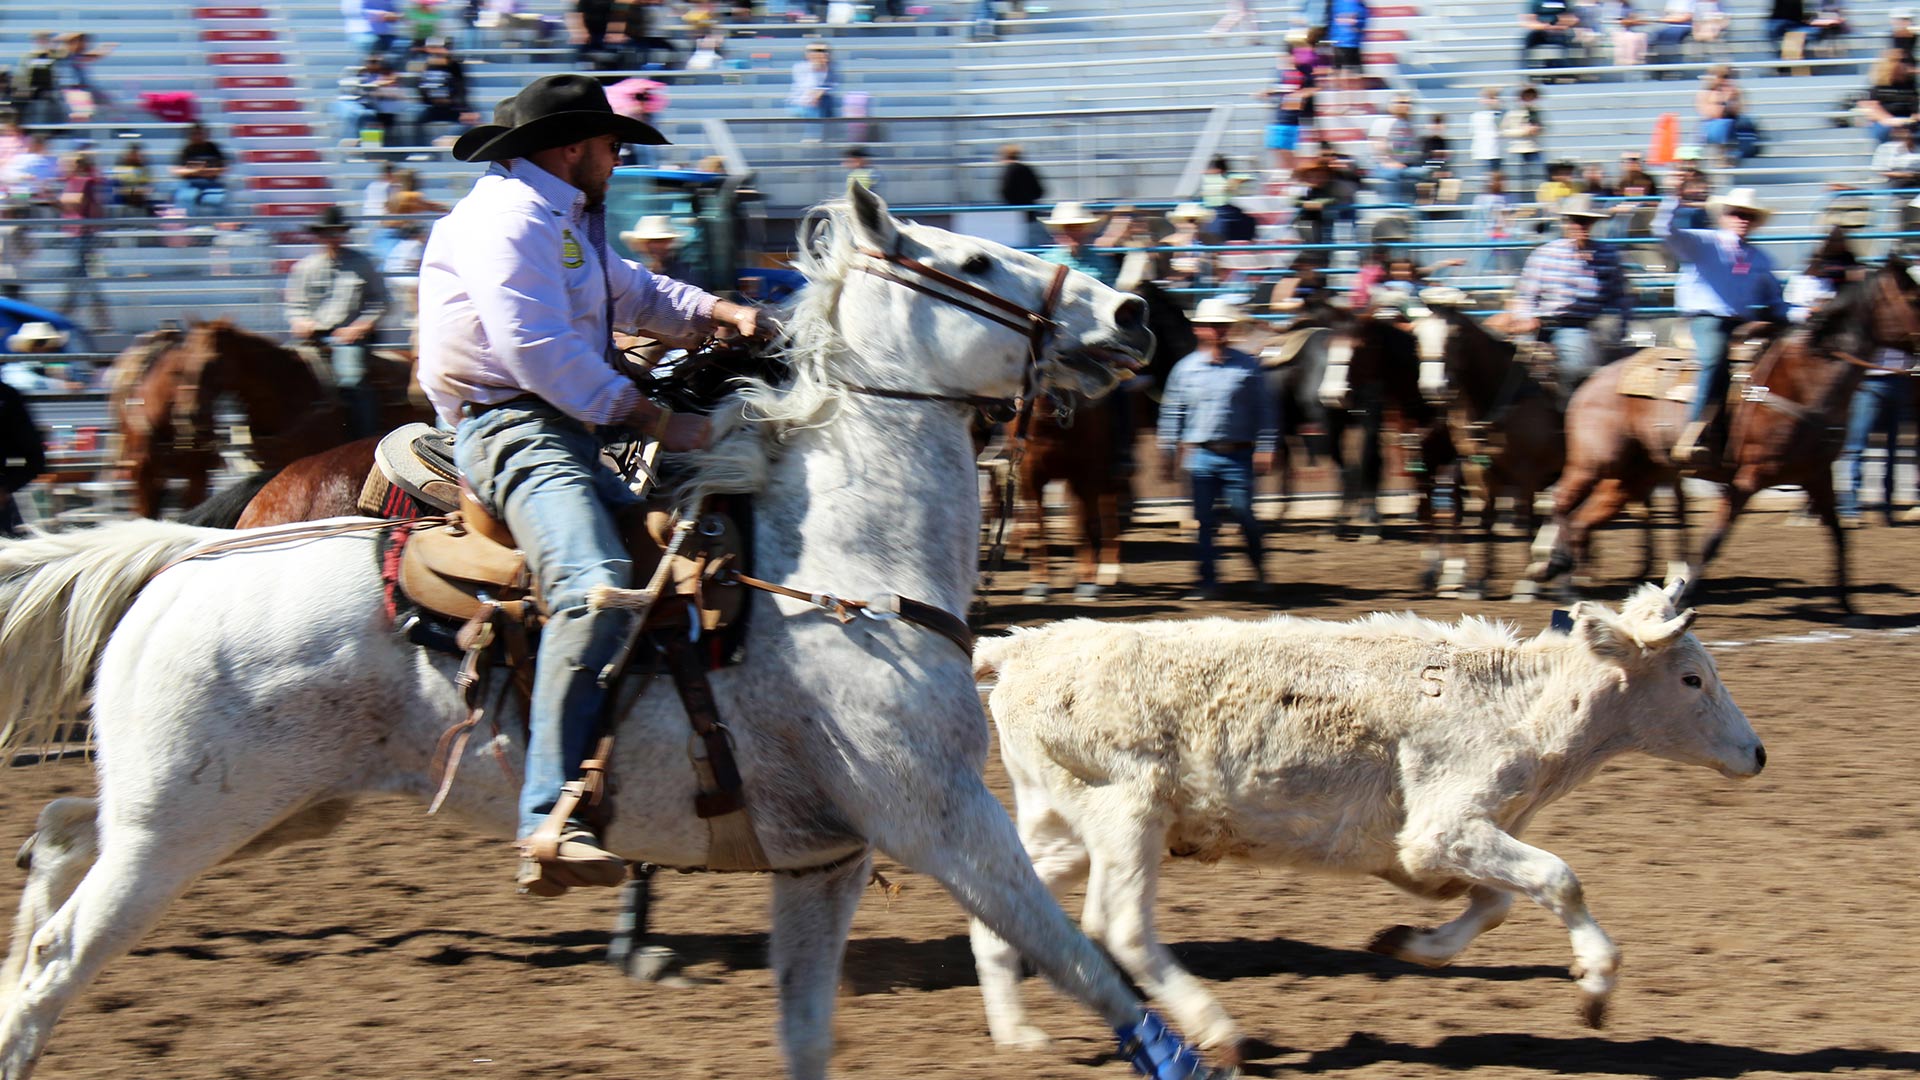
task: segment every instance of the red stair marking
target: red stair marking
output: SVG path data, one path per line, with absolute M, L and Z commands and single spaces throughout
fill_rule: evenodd
M 302 103 L 292 99 L 241 99 L 228 101 L 224 105 L 224 111 L 231 112 L 263 113 L 276 112 L 294 112 L 301 111 Z
M 221 76 L 216 79 L 216 88 L 224 90 L 265 89 L 285 89 L 295 87 L 295 82 L 291 77 L 279 75 L 259 75 L 257 76 Z
M 253 29 L 213 29 L 201 31 L 200 37 L 203 42 L 258 42 L 273 41 L 278 38 L 273 30 Z
M 212 63 L 238 65 L 278 65 L 286 62 L 283 54 L 275 52 L 234 52 L 232 53 L 211 53 L 208 58 Z
M 257 138 L 285 138 L 308 137 L 313 134 L 311 127 L 303 123 L 243 123 L 233 125 L 230 131 L 231 137 L 236 139 Z
M 318 150 L 306 149 L 258 149 L 242 151 L 242 158 L 245 162 L 256 164 L 319 163 L 325 160 Z
M 194 9 L 194 16 L 199 19 L 263 19 L 268 17 L 268 11 L 262 7 L 240 6 L 214 6 Z
M 248 178 L 248 186 L 255 190 L 315 190 L 328 188 L 331 184 L 325 177 L 315 176 L 260 176 Z
M 1375 28 L 1367 30 L 1363 38 L 1367 42 L 1404 42 L 1410 40 L 1406 31 L 1398 29 L 1386 28 Z
M 1401 18 L 1417 17 L 1421 13 L 1418 7 L 1411 5 L 1378 5 L 1370 7 L 1369 14 L 1372 19 Z
M 288 202 L 286 203 L 266 203 L 257 207 L 260 213 L 266 216 L 283 217 L 310 217 L 318 214 L 331 203 L 302 203 Z

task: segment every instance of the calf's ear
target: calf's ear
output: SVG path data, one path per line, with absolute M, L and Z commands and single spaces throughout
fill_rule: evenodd
M 1575 603 L 1570 612 L 1573 623 L 1571 636 L 1601 658 L 1619 662 L 1627 661 L 1638 651 L 1639 643 L 1625 631 L 1616 615 L 1602 605 L 1587 601 Z

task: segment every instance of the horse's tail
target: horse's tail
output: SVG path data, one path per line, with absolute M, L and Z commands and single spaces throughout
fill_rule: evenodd
M 83 710 L 94 665 L 111 634 L 149 579 L 172 560 L 208 539 L 207 531 L 159 521 L 135 520 L 101 527 L 0 542 L 0 671 L 0 750 L 46 742 L 57 728 Z

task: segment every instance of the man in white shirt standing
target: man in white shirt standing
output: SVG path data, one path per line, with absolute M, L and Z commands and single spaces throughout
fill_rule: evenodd
M 718 326 L 757 335 L 757 313 L 617 257 L 607 246 L 604 199 L 621 143 L 665 144 L 657 129 L 613 111 L 600 84 L 583 75 L 542 77 L 515 96 L 509 120 L 468 134 L 454 148 L 461 159 L 496 164 L 431 232 L 420 270 L 420 382 L 441 420 L 456 429 L 456 461 L 484 507 L 505 521 L 524 551 L 550 614 L 540 645 L 532 700 L 527 768 L 519 808 L 523 858 L 517 882 L 530 895 L 553 896 L 574 885 L 618 885 L 625 877 L 625 861 L 605 850 L 585 821 L 568 821 L 555 848 L 534 859 L 528 842 L 579 768 L 609 699 L 596 677 L 622 645 L 630 622 L 625 613 L 590 611 L 585 597 L 594 585 L 630 587 L 632 570 L 613 511 L 633 498 L 617 476 L 599 464 L 600 432 L 624 426 L 653 428 L 661 414 L 613 364 L 611 330 L 632 328 L 679 340 L 699 337 Z M 676 415 L 663 431 L 667 449 L 696 449 L 707 437 L 703 419 Z

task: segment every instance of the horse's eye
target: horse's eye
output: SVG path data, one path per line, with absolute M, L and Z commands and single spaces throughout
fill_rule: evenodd
M 967 258 L 961 266 L 961 270 L 969 275 L 978 276 L 988 273 L 992 267 L 990 259 L 983 253 L 975 253 Z
M 1700 676 L 1696 674 L 1688 674 L 1683 676 L 1683 682 L 1689 687 L 1697 689 L 1702 687 L 1703 682 Z

